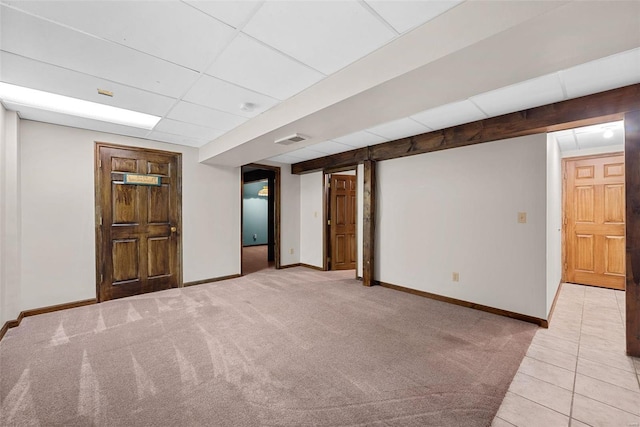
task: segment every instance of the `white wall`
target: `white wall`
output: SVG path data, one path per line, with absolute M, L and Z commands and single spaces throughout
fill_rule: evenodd
M 323 188 L 323 172 L 316 172 L 300 176 L 300 262 L 306 264 L 323 268 L 323 196 L 322 192 Z
M 258 164 L 280 167 L 281 171 L 281 259 L 281 265 L 284 266 L 292 264 L 296 264 L 300 262 L 300 176 L 291 174 L 291 165 L 268 161 L 259 161 Z
M 94 141 L 159 149 L 182 153 L 182 194 L 183 280 L 187 282 L 235 274 L 240 272 L 240 169 L 217 167 L 198 163 L 198 149 L 146 140 L 29 121 L 20 121 L 22 197 L 22 310 L 75 301 L 95 297 L 94 176 Z
M 20 153 L 18 117 L 14 111 L 7 111 L 0 104 L 0 327 L 7 321 L 16 319 L 20 311 L 20 249 L 21 245 L 20 214 L 21 210 L 20 201 Z
M 376 280 L 546 319 L 546 135 L 530 136 L 379 162 L 377 171 Z M 527 224 L 517 223 L 518 212 L 527 212 Z M 460 273 L 460 282 L 452 282 L 452 272 Z
M 562 174 L 561 155 L 558 143 L 553 136 L 548 135 L 547 140 L 547 241 L 546 245 L 547 263 L 547 304 L 546 306 L 547 318 L 550 311 L 561 280 L 562 272 Z

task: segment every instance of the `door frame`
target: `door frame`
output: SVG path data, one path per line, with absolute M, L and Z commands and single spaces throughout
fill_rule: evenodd
M 356 207 L 355 211 L 356 223 L 355 237 L 356 235 L 356 256 L 355 279 L 361 279 L 358 275 L 358 261 L 360 249 L 358 229 L 359 213 L 358 204 L 358 165 L 353 166 L 341 167 L 333 169 L 323 169 L 322 191 L 323 203 L 322 209 L 323 213 L 323 235 L 322 239 L 323 243 L 323 271 L 330 271 L 330 266 L 329 259 L 331 255 L 330 234 L 330 226 L 328 223 L 330 212 L 330 207 L 331 189 L 329 184 L 331 179 L 331 174 L 339 174 L 342 172 L 347 172 L 354 171 L 356 179 Z
M 618 151 L 612 152 L 590 155 L 561 158 L 562 170 L 562 225 L 561 248 L 562 259 L 561 260 L 561 280 L 563 283 L 567 283 L 567 270 L 568 266 L 567 261 L 567 214 L 566 210 L 567 198 L 567 183 L 566 166 L 569 161 L 594 159 L 607 157 L 622 156 L 624 157 L 624 151 L 621 152 Z M 626 226 L 626 211 L 625 213 L 625 228 Z M 585 286 L 595 286 L 593 285 L 581 284 Z M 626 187 L 626 174 L 625 176 L 625 189 Z M 626 289 L 626 282 L 625 284 L 625 291 Z
M 100 296 L 100 289 L 103 260 L 102 244 L 103 240 L 103 233 L 101 221 L 101 211 L 102 207 L 100 203 L 101 198 L 100 161 L 100 148 L 107 148 L 122 149 L 147 153 L 155 153 L 172 156 L 176 158 L 177 172 L 177 199 L 178 221 L 177 252 L 176 256 L 177 260 L 177 268 L 176 275 L 178 288 L 183 288 L 183 261 L 182 220 L 182 153 L 131 146 L 102 142 L 98 141 L 94 141 L 94 205 L 95 227 L 95 247 L 96 251 L 95 255 L 96 267 L 95 275 L 96 289 L 96 299 L 98 303 L 102 302 Z
M 272 166 L 255 163 L 251 163 L 240 167 L 240 275 L 243 276 L 243 210 L 243 204 L 244 176 L 241 168 L 246 166 L 275 172 L 274 185 L 274 255 L 275 269 L 281 269 L 281 226 L 280 222 L 281 218 L 281 168 L 277 166 Z

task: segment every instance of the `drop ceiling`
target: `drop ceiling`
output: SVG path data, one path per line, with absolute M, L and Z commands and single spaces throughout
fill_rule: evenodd
M 200 161 L 235 167 L 264 159 L 293 163 L 467 122 L 640 82 L 640 2 L 596 2 L 348 1 L 18 1 L 0 0 L 0 81 L 156 115 L 163 119 L 149 131 L 19 106 L 5 105 L 27 119 L 150 139 L 200 148 Z M 309 135 L 309 140 L 285 148 L 272 141 L 295 133 Z M 97 88 L 113 91 L 113 98 L 98 95 Z M 247 101 L 255 107 L 247 111 L 239 108 Z

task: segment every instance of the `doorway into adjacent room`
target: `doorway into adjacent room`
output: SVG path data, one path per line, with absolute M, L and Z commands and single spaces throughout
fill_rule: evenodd
M 357 179 L 356 170 L 350 170 L 325 175 L 325 209 L 326 219 L 325 246 L 325 263 L 327 270 L 355 270 L 357 262 Z
M 563 281 L 567 282 L 620 290 L 625 290 L 625 262 L 626 258 L 625 235 L 625 185 L 624 130 L 622 121 L 555 132 L 555 137 L 562 153 L 563 205 L 562 211 L 563 217 Z
M 280 214 L 280 167 L 251 164 L 242 167 L 241 184 L 241 274 L 244 275 L 271 268 L 280 268 L 280 226 L 279 222 Z

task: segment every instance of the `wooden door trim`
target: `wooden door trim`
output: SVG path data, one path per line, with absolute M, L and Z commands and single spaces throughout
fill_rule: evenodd
M 251 163 L 243 166 L 248 166 L 275 172 L 274 185 L 274 190 L 275 194 L 274 201 L 275 208 L 274 219 L 274 247 L 275 269 L 280 269 L 284 267 L 281 264 L 281 168 L 277 166 L 272 166 L 255 163 Z M 243 269 L 243 205 L 244 175 L 240 166 L 240 254 L 240 276 L 244 276 Z
M 567 200 L 566 196 L 568 191 L 567 186 L 567 177 L 566 173 L 567 169 L 567 163 L 571 161 L 575 161 L 595 159 L 609 157 L 624 156 L 624 152 L 613 152 L 609 153 L 606 153 L 582 156 L 575 156 L 563 158 L 561 159 L 562 171 L 561 169 L 562 177 L 562 219 L 561 252 L 562 256 L 561 261 L 562 265 L 561 274 L 561 282 L 567 282 L 567 239 L 568 225 L 566 208 Z
M 102 250 L 103 236 L 103 230 L 100 223 L 101 219 L 101 197 L 100 151 L 103 148 L 107 148 L 128 150 L 146 153 L 154 153 L 172 156 L 176 158 L 176 176 L 178 228 L 177 251 L 177 266 L 176 277 L 178 287 L 183 287 L 183 261 L 182 256 L 183 252 L 182 229 L 182 153 L 124 145 L 95 141 L 94 143 L 94 190 L 95 244 L 96 252 L 95 256 L 96 266 L 95 276 L 96 286 L 96 301 L 101 303 L 100 293 L 101 275 L 104 270 L 104 255 Z

